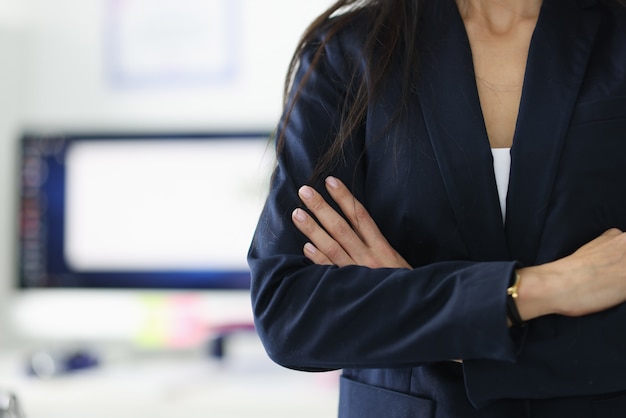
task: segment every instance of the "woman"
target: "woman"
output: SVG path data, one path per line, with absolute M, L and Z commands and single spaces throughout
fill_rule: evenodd
M 286 367 L 311 371 L 342 369 L 339 413 L 340 417 L 626 417 L 626 250 L 626 66 L 626 12 L 616 1 L 586 0 L 391 0 L 348 1 L 338 1 L 308 29 L 295 56 L 287 86 L 285 110 L 277 131 L 278 163 L 249 255 L 252 278 L 252 299 L 257 329 L 270 357 Z

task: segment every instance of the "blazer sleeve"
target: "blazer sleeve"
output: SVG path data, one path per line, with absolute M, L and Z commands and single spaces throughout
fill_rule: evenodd
M 515 262 L 486 262 L 446 261 L 411 269 L 375 269 L 359 266 L 338 267 L 312 264 L 301 252 L 307 239 L 292 224 L 291 213 L 299 204 L 296 190 L 308 180 L 314 166 L 333 138 L 344 99 L 348 93 L 345 86 L 359 57 L 348 58 L 350 54 L 338 39 L 326 46 L 315 69 L 307 77 L 316 46 L 312 45 L 303 53 L 294 84 L 306 81 L 288 122 L 281 121 L 277 135 L 284 135 L 285 144 L 277 155 L 277 166 L 272 178 L 269 195 L 259 220 L 248 257 L 252 277 L 251 296 L 257 331 L 270 357 L 278 363 L 290 368 L 313 371 L 352 367 L 401 367 L 452 359 L 488 359 L 510 362 L 516 359 L 516 346 L 506 325 L 506 289 L 515 267 Z M 357 168 L 356 152 L 348 152 L 333 174 L 345 179 L 351 177 Z M 352 191 L 358 196 L 363 193 L 363 185 Z
M 609 310 L 578 318 L 571 318 L 553 315 L 536 319 L 529 323 L 523 349 L 515 363 L 487 360 L 469 360 L 464 363 L 466 385 L 469 398 L 476 407 L 481 407 L 499 399 L 538 399 L 601 395 L 625 391 L 626 387 L 624 380 L 626 372 L 626 363 L 624 356 L 626 349 L 626 337 L 623 331 L 626 317 L 626 305 L 622 304 Z

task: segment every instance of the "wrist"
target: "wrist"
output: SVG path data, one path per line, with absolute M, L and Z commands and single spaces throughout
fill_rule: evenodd
M 549 263 L 545 265 L 523 268 L 516 271 L 520 278 L 517 288 L 517 296 L 515 299 L 516 306 L 522 321 L 527 321 L 542 316 L 559 312 L 558 302 L 559 276 Z

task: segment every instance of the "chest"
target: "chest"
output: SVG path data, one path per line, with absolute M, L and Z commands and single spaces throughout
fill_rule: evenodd
M 486 131 L 492 148 L 511 147 L 516 127 L 523 86 L 529 47 L 532 34 L 533 26 L 528 26 L 511 35 L 495 37 L 479 32 L 468 26 L 468 33 L 472 54 L 476 84 Z

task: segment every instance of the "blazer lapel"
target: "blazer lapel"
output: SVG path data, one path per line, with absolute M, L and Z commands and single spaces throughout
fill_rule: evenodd
M 530 47 L 522 96 L 512 151 L 511 172 L 507 202 L 506 234 L 511 257 L 525 264 L 533 264 L 549 260 L 535 260 L 549 204 L 551 193 L 570 119 L 583 78 L 600 19 L 599 13 L 582 8 L 593 4 L 591 0 L 544 0 L 541 12 Z
M 424 46 L 418 93 L 424 119 L 446 189 L 447 194 L 455 214 L 461 237 L 465 243 L 468 256 L 474 260 L 509 259 L 493 167 L 493 161 L 477 91 L 471 51 L 464 25 L 454 0 L 436 0 L 429 14 L 428 31 L 424 40 Z
M 418 92 L 423 116 L 446 188 L 467 253 L 474 260 L 516 259 L 526 265 L 548 260 L 535 260 L 547 212 L 551 192 L 569 122 L 584 75 L 600 20 L 600 14 L 592 8 L 596 0 L 544 0 L 540 16 L 531 42 L 518 118 L 512 151 L 511 173 L 508 192 L 506 227 L 502 222 L 491 153 L 477 91 L 471 51 L 464 25 L 454 0 L 439 0 L 432 3 L 428 31 L 425 36 L 421 77 Z

